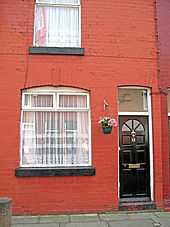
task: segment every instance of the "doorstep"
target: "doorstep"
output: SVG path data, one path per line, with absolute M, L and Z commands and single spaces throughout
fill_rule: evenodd
M 144 197 L 140 198 L 120 199 L 119 204 L 119 210 L 122 211 L 136 211 L 140 210 L 138 211 L 145 210 L 156 210 L 156 206 L 154 202 L 150 200 L 151 199 L 147 197 Z

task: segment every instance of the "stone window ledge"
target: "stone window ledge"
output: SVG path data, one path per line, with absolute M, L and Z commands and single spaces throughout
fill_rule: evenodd
M 15 170 L 15 176 L 20 177 L 29 177 L 52 176 L 94 176 L 95 174 L 95 168 L 91 166 L 86 167 L 86 166 L 84 167 L 76 167 L 58 168 L 32 168 L 20 167 Z
M 70 47 L 29 47 L 29 54 L 34 55 L 76 55 L 83 56 L 84 54 L 84 48 Z

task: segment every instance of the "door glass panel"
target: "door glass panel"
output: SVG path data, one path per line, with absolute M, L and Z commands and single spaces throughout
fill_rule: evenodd
M 130 129 L 132 129 L 132 120 L 128 120 L 126 123 L 126 126 Z
M 122 128 L 122 131 L 130 131 L 130 129 L 125 123 Z
M 144 127 L 140 121 L 133 119 L 134 120 L 130 120 L 132 119 L 128 120 L 123 124 L 122 128 L 123 144 L 123 145 L 127 145 L 132 143 L 131 142 L 138 144 L 144 144 L 145 142 L 145 132 Z
M 144 132 L 144 128 L 142 124 L 138 124 L 138 125 L 135 130 L 139 132 L 142 131 Z
M 136 144 L 144 144 L 145 142 L 145 137 L 143 135 L 139 136 L 141 135 L 137 135 L 136 138 Z
M 148 103 L 147 90 L 145 89 L 139 89 L 123 88 L 119 88 L 118 93 L 119 113 L 120 112 L 148 112 Z
M 136 127 L 137 129 L 140 124 L 140 122 L 136 120 L 133 121 L 134 126 L 133 126 L 136 131 Z
M 125 135 L 123 137 L 123 145 L 127 145 L 131 144 L 131 136 Z

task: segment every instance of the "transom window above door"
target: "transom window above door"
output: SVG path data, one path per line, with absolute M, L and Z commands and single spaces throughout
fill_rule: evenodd
M 80 47 L 80 39 L 81 34 L 80 21 L 80 0 L 36 0 L 35 16 L 34 37 L 34 46 L 39 47 Z
M 147 89 L 137 88 L 133 88 L 123 87 L 118 89 L 118 104 L 119 112 L 148 112 L 148 91 Z

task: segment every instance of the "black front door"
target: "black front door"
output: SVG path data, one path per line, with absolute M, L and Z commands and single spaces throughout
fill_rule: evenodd
M 149 154 L 148 121 L 148 117 L 144 116 L 120 116 L 119 121 L 119 143 L 120 149 L 119 160 L 120 190 L 120 198 L 144 197 L 150 197 L 150 181 Z

